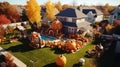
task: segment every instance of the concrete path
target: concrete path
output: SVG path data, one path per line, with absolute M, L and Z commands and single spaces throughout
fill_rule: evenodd
M 28 66 L 14 56 L 12 56 L 14 59 L 14 63 L 19 67 L 26 67 Z M 1 47 L 0 48 L 0 53 L 4 55 L 8 52 L 7 51 L 3 51 L 5 50 Z

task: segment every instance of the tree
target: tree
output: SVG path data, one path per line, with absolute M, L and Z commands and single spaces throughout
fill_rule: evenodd
M 16 8 L 16 7 L 13 6 L 7 2 L 2 2 L 4 3 L 0 3 L 0 14 L 4 14 L 11 22 L 15 22 L 19 20 L 20 18 L 19 14 Z
M 66 4 L 65 3 L 62 7 L 63 10 L 69 7 L 70 6 Z
M 109 12 L 113 10 L 115 8 L 111 6 L 107 3 L 107 4 L 104 5 L 104 9 Z
M 113 27 L 114 29 L 113 25 L 107 24 L 107 26 L 105 27 L 107 34 L 109 34 L 113 33 Z
M 24 21 L 28 20 L 25 9 L 22 11 L 22 16 L 21 17 L 22 21 Z
M 52 21 L 56 19 L 55 14 L 55 5 L 54 4 L 49 1 L 51 0 L 48 0 L 48 1 L 45 6 L 46 6 L 46 16 L 48 20 Z
M 30 22 L 35 23 L 33 22 L 37 22 L 38 25 L 41 19 L 41 14 L 40 16 L 41 12 L 41 8 L 36 1 L 37 0 L 30 0 L 27 2 L 26 9 L 26 13 L 28 18 Z
M 10 24 L 12 22 L 5 16 L 7 15 L 0 15 L 0 25 L 3 24 Z
M 56 4 L 56 8 L 60 11 L 62 11 L 62 6 L 60 1 Z

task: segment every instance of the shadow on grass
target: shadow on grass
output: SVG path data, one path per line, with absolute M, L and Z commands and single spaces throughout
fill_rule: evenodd
M 116 60 L 115 59 L 115 54 L 116 56 L 115 51 L 115 42 L 114 44 L 110 46 L 109 50 L 105 51 L 97 60 L 98 64 L 97 62 L 97 67 L 115 67 Z
M 29 47 L 28 43 L 29 45 L 29 40 L 27 39 L 21 39 L 20 41 L 24 44 L 15 45 L 17 46 L 12 46 L 5 50 L 8 50 L 6 51 L 19 52 L 24 52 L 29 51 L 34 49 L 30 47 Z
M 73 63 L 73 67 L 83 67 L 78 63 L 74 64 Z
M 6 51 L 18 52 L 24 52 L 32 50 L 33 49 L 28 46 L 29 45 L 19 44 L 21 45 L 12 46 L 5 50 L 8 50 Z
M 50 49 L 55 51 L 53 52 L 56 54 L 64 54 L 66 52 L 61 49 L 55 48 Z
M 59 67 L 55 64 L 57 63 L 50 63 L 52 64 L 48 64 L 42 67 Z

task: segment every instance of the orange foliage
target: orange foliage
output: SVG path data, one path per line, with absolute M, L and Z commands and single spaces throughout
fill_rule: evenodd
M 115 20 L 114 22 L 114 26 L 119 26 L 120 24 L 120 20 Z
M 0 15 L 0 25 L 3 24 L 10 24 L 12 22 L 4 15 Z
M 57 21 L 52 22 L 51 26 L 53 30 L 58 30 L 62 29 L 62 23 L 60 21 L 56 20 Z
M 109 12 L 113 10 L 115 8 L 111 6 L 107 3 L 107 4 L 104 5 L 104 9 Z
M 70 7 L 68 6 L 70 5 L 65 4 L 62 6 L 62 8 L 63 10 Z
M 16 8 L 16 7 L 13 6 L 7 2 L 2 2 L 4 3 L 0 3 L 0 15 L 3 14 L 12 22 L 15 22 L 19 20 L 20 18 L 19 14 Z

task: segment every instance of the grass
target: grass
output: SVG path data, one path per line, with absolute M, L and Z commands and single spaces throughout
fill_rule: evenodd
M 1 45 L 3 48 L 10 52 L 15 56 L 26 64 L 31 67 L 56 67 L 55 64 L 55 60 L 57 56 L 61 54 L 61 51 L 57 49 L 53 49 L 46 47 L 47 48 L 35 49 L 31 49 L 26 42 L 26 44 L 22 44 L 24 43 L 19 41 L 15 43 L 13 43 Z M 90 44 L 87 45 L 83 47 L 85 48 L 83 48 L 78 51 L 74 53 L 63 53 L 63 56 L 64 54 L 67 60 L 67 64 L 63 67 L 80 67 L 78 63 L 80 57 L 81 58 L 85 58 L 86 62 L 84 66 L 81 67 L 93 67 L 94 64 L 96 66 L 97 64 L 97 67 L 111 67 L 109 63 L 113 63 L 110 61 L 112 61 L 111 56 L 108 57 L 109 54 L 111 54 L 111 52 L 107 52 L 109 53 L 104 55 L 106 56 L 102 56 L 98 59 L 100 60 L 96 60 L 96 58 L 86 58 L 85 55 L 86 55 L 85 53 L 88 49 L 92 49 L 94 45 Z M 30 60 L 33 60 L 34 62 L 33 64 Z

